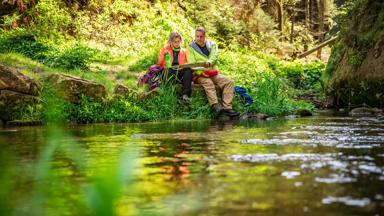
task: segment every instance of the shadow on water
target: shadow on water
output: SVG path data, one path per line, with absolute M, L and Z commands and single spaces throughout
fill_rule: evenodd
M 0 205 L 0 212 L 5 214 L 61 215 L 235 215 L 381 215 L 384 209 L 384 135 L 384 124 L 368 118 L 353 118 L 326 114 L 307 118 L 280 118 L 267 121 L 179 121 L 137 124 L 98 124 L 67 127 L 56 132 L 44 127 L 0 129 L 1 177 L 1 198 L 13 197 Z

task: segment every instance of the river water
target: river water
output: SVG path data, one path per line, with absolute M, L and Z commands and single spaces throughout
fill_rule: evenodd
M 0 199 L 12 197 L 0 205 L 0 213 L 35 215 L 91 215 L 95 213 L 104 214 L 103 210 L 110 208 L 118 215 L 343 215 L 384 215 L 384 124 L 372 118 L 354 118 L 324 114 L 303 118 L 280 118 L 264 121 L 245 120 L 224 122 L 212 121 L 181 121 L 133 124 L 98 124 L 67 127 L 63 130 L 46 127 L 0 128 L 1 166 L 2 170 Z

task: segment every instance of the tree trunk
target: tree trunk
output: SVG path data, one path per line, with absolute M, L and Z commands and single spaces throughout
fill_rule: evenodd
M 319 40 L 320 43 L 323 42 L 324 38 L 324 0 L 319 0 L 318 8 L 319 8 L 318 12 L 319 22 L 319 26 L 318 30 Z M 317 59 L 318 57 L 321 61 L 321 57 L 322 49 L 318 49 L 317 54 Z
M 278 0 L 266 0 L 265 2 L 261 4 L 261 8 L 268 14 L 277 22 L 278 22 L 278 18 L 277 3 Z M 233 1 L 236 2 L 238 1 Z
M 290 43 L 293 43 L 294 25 L 295 23 L 295 9 L 293 5 L 293 7 L 291 17 L 291 30 L 290 39 Z
M 302 53 L 298 55 L 297 54 L 297 58 L 303 58 L 312 53 L 325 46 L 334 42 L 338 37 L 339 36 L 336 36 L 332 37 L 333 38 L 327 40 L 313 48 L 309 50 L 306 50 Z
M 310 24 L 309 26 L 310 20 L 309 8 L 309 4 L 308 0 L 302 0 L 304 1 L 305 13 L 305 27 L 308 29 L 310 29 Z
M 284 20 L 283 13 L 283 1 L 285 0 L 280 0 L 276 1 L 277 3 L 278 20 L 278 31 L 279 29 L 282 33 L 283 31 L 283 24 Z
M 314 18 L 313 11 L 313 0 L 309 0 L 308 5 L 308 30 L 311 32 L 313 29 L 313 16 Z

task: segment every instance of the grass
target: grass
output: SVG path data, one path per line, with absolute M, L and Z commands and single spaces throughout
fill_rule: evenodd
M 140 101 L 133 97 L 124 98 L 111 96 L 115 85 L 120 81 L 136 91 L 141 91 L 136 87 L 138 72 L 131 71 L 129 65 L 107 65 L 97 70 L 89 70 L 54 68 L 47 66 L 16 53 L 0 54 L 0 61 L 7 65 L 22 68 L 22 72 L 33 77 L 43 83 L 40 95 L 41 102 L 35 105 L 29 105 L 22 113 L 22 119 L 29 120 L 39 120 L 50 121 L 50 114 L 45 111 L 51 99 L 55 97 L 48 86 L 44 84 L 43 74 L 64 73 L 99 82 L 105 86 L 109 95 L 102 101 L 95 101 L 85 97 L 77 104 L 71 104 L 63 102 L 52 102 L 53 105 L 57 104 L 66 107 L 64 119 L 81 123 L 104 122 L 127 122 L 167 120 L 177 118 L 194 119 L 215 118 L 203 92 L 194 95 L 191 103 L 187 105 L 180 103 L 178 92 L 173 87 L 162 88 L 158 96 Z M 245 58 L 241 58 L 243 54 L 239 52 L 223 52 L 220 58 L 221 66 L 219 71 L 235 81 L 235 85 L 240 85 L 246 88 L 247 92 L 253 97 L 256 103 L 245 108 L 240 97 L 235 97 L 234 106 L 238 111 L 245 113 L 263 113 L 274 116 L 294 113 L 295 109 L 306 108 L 313 109 L 312 105 L 302 102 L 297 102 L 289 98 L 297 92 L 310 89 L 318 81 L 313 77 L 318 77 L 323 67 L 319 62 L 305 65 L 299 62 L 283 62 L 273 59 L 266 59 L 260 58 L 256 55 L 249 55 Z M 58 112 L 53 112 L 52 116 L 56 116 Z

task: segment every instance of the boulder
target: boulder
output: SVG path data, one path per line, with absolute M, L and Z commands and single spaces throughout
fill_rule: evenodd
M 311 116 L 313 115 L 311 111 L 307 109 L 303 109 L 305 108 L 301 109 L 297 109 L 295 112 L 295 114 L 303 117 L 306 116 Z
M 381 112 L 382 114 L 382 110 L 376 108 L 360 107 L 359 108 L 355 108 L 350 111 L 349 114 L 350 116 L 357 117 L 367 117 L 378 116 Z
M 6 127 L 13 127 L 30 126 L 35 126 L 42 125 L 43 123 L 42 121 L 38 120 L 28 121 L 18 120 L 15 120 L 7 122 Z
M 21 73 L 18 69 L 0 65 L 0 118 L 3 122 L 4 126 L 7 121 L 15 119 L 20 111 L 27 106 L 37 102 L 37 97 L 39 89 L 38 83 L 29 77 Z
M 8 67 L 0 64 L 0 90 L 8 90 L 35 96 L 38 94 L 39 86 L 37 82 L 27 76 L 26 76 L 17 70 L 18 69 Z
M 94 81 L 88 80 L 73 76 L 69 75 L 61 74 L 50 74 L 45 78 L 48 83 L 53 86 L 55 91 L 57 95 L 70 102 L 75 103 L 79 102 L 81 96 L 86 96 L 92 98 L 97 101 L 99 101 L 106 96 L 106 92 L 105 87 L 101 84 Z
M 268 118 L 268 115 L 261 113 L 257 113 L 259 114 L 244 114 L 240 115 L 240 119 L 253 119 L 260 120 L 264 120 Z
M 120 95 L 124 97 L 129 97 L 136 96 L 137 98 L 137 92 L 135 90 L 131 89 L 130 88 L 126 86 L 121 84 L 117 84 L 114 89 L 114 90 L 113 94 L 118 95 Z
M 383 92 L 384 86 L 384 28 L 382 28 L 382 19 L 378 19 L 384 14 L 384 9 L 382 1 L 371 0 L 361 1 L 358 7 L 352 7 L 344 21 L 340 27 L 342 30 L 339 35 L 339 39 L 333 48 L 332 53 L 329 59 L 327 69 L 323 75 L 323 83 L 326 90 L 333 100 L 334 106 L 339 107 L 361 106 L 365 104 L 371 107 L 375 107 L 384 108 L 384 96 Z
M 26 94 L 8 90 L 0 90 L 0 117 L 4 122 L 4 124 L 8 121 L 16 118 L 18 113 L 25 107 L 28 105 L 36 103 L 38 100 L 36 96 L 34 96 Z

